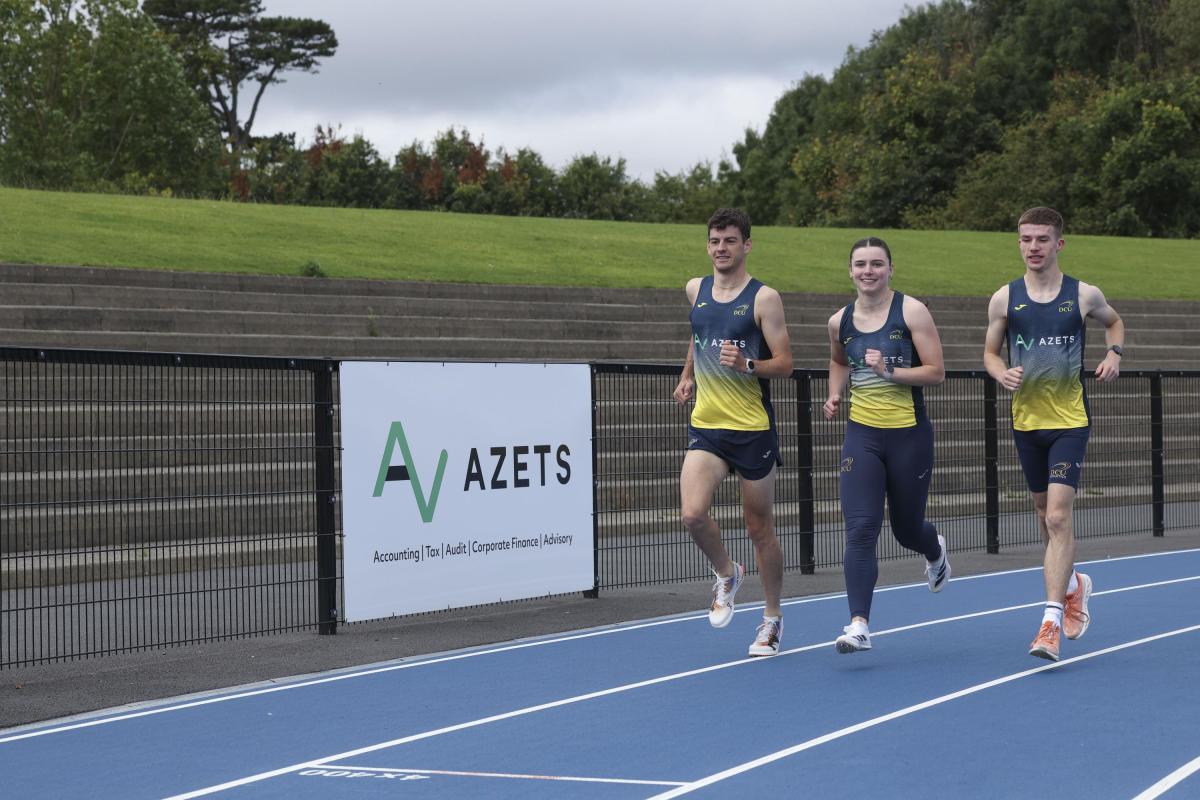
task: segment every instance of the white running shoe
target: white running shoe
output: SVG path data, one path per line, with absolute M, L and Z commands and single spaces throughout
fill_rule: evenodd
M 712 591 L 713 600 L 708 614 L 711 627 L 722 628 L 728 625 L 732 619 L 735 607 L 734 600 L 737 592 L 744 580 L 745 567 L 734 561 L 734 575 L 729 578 L 723 578 L 713 570 L 716 578 Z
M 939 534 L 937 538 L 942 549 L 941 565 L 934 562 L 928 562 L 925 571 L 930 591 L 936 593 L 941 591 L 951 576 L 951 569 L 948 557 L 948 550 L 943 536 Z
M 872 646 L 867 625 L 860 622 L 853 622 L 844 628 L 844 634 L 838 637 L 835 642 L 835 648 L 838 653 L 845 654 L 861 651 L 870 650 Z
M 782 620 L 769 620 L 764 618 L 757 630 L 757 635 L 748 652 L 750 656 L 772 656 L 778 654 L 783 627 Z

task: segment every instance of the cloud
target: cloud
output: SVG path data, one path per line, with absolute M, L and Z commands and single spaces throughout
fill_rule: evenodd
M 775 100 L 795 81 L 810 73 L 831 74 L 850 46 L 864 46 L 874 32 L 897 21 L 904 4 L 890 0 L 866 0 L 835 4 L 758 0 L 739 5 L 677 0 L 617 0 L 589 4 L 549 0 L 516 0 L 506 3 L 460 0 L 427 3 L 356 0 L 335 4 L 313 0 L 265 0 L 266 14 L 319 18 L 331 24 L 340 40 L 338 54 L 322 63 L 318 75 L 292 74 L 265 94 L 254 133 L 288 130 L 309 137 L 316 124 L 340 123 L 345 131 L 360 132 L 387 157 L 415 138 L 425 141 L 451 125 L 465 127 L 492 147 L 531 147 L 559 167 L 575 154 L 593 152 L 627 159 L 630 174 L 649 179 L 657 169 L 676 172 L 702 160 L 718 160 L 749 127 L 761 129 Z

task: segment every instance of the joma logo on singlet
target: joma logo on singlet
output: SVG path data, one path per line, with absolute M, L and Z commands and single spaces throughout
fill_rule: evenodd
M 1076 339 L 1076 335 L 1064 335 L 1033 337 L 1027 340 L 1019 333 L 1016 338 L 1016 344 L 1026 350 L 1031 349 L 1035 344 L 1039 346 L 1049 346 L 1064 345 L 1074 343 Z

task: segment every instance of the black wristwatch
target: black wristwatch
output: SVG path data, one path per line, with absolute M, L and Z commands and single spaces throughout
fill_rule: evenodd
M 894 375 L 895 365 L 889 361 L 884 363 L 883 367 L 885 380 L 894 381 Z
M 1113 352 L 1119 356 L 1123 356 L 1123 346 L 1114 344 L 1108 347 L 1108 350 Z
M 755 364 L 754 360 L 747 359 L 746 364 L 746 368 L 747 374 L 753 374 L 755 369 Z

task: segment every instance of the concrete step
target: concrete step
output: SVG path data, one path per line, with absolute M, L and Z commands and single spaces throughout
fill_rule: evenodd
M 312 433 L 284 430 L 274 433 L 223 430 L 215 433 L 190 433 L 185 436 L 144 434 L 137 428 L 124 435 L 95 434 L 84 432 L 71 437 L 47 436 L 13 438 L 11 433 L 0 434 L 0 485 L 4 485 L 6 473 L 42 472 L 60 469 L 121 470 L 132 468 L 182 468 L 212 464 L 286 463 L 312 458 Z
M 90 348 L 99 350 L 178 353 L 199 353 L 355 360 L 385 359 L 390 360 L 537 361 L 578 363 L 592 361 L 682 363 L 687 347 L 686 339 L 556 339 L 441 337 L 297 336 L 276 336 L 261 334 L 233 336 L 222 333 L 196 333 L 192 334 L 97 331 L 82 332 L 53 330 L 39 331 L 0 329 L 0 346 L 60 348 L 80 348 L 82 336 Z M 1122 364 L 1124 369 L 1165 369 L 1188 370 L 1200 367 L 1200 347 L 1155 344 L 1133 348 Z M 976 369 L 981 365 L 982 345 L 943 343 L 946 368 L 955 369 Z M 822 346 L 805 347 L 802 342 L 794 348 L 796 368 L 826 369 L 829 356 Z M 1084 362 L 1092 366 L 1104 356 L 1103 343 L 1089 345 Z
M 315 579 L 316 544 L 314 532 L 284 532 L 270 538 L 231 539 L 223 541 L 159 541 L 151 546 L 100 546 L 67 552 L 45 551 L 7 554 L 0 564 L 0 581 L 7 591 L 106 581 L 125 583 L 166 574 L 219 570 L 223 576 L 240 567 L 279 569 L 286 565 L 296 574 L 296 564 L 307 562 L 312 565 L 306 572 Z M 340 539 L 336 557 L 341 558 Z
M 71 501 L 49 506 L 0 508 L 0 553 L 8 553 L 151 544 L 169 540 L 221 541 L 276 537 L 282 533 L 315 527 L 314 494 L 281 493 L 273 495 L 256 495 L 100 502 Z
M 178 447 L 186 447 L 190 437 L 240 433 L 254 434 L 311 435 L 312 405 L 307 403 L 188 402 L 149 401 L 125 407 L 116 402 L 94 402 L 41 403 L 34 405 L 17 405 L 0 402 L 0 427 L 9 441 L 25 439 L 64 438 L 93 435 L 115 435 L 122 432 L 173 439 Z
M 235 292 L 339 296 L 438 298 L 509 300 L 520 302 L 622 302 L 634 305 L 679 304 L 683 291 L 682 283 L 678 289 L 650 289 L 631 287 L 508 286 L 464 283 L 315 278 L 135 269 L 0 263 L 0 283 L 73 284 Z M 1111 295 L 1109 299 L 1122 314 L 1194 314 L 1196 302 L 1184 300 L 1133 300 Z M 986 315 L 988 297 L 957 298 L 932 295 L 920 297 L 933 308 L 957 307 Z M 850 301 L 852 294 L 848 292 L 833 294 L 784 293 L 785 304 L 791 297 L 803 297 L 814 307 L 828 308 L 830 313 Z
M 52 331 L 204 334 L 219 331 L 229 336 L 289 336 L 362 337 L 396 339 L 416 334 L 422 337 L 455 338 L 555 340 L 672 340 L 686 343 L 691 330 L 685 318 L 677 314 L 673 320 L 612 321 L 575 317 L 526 316 L 515 318 L 473 317 L 474 309 L 464 308 L 459 316 L 382 315 L 369 309 L 351 314 L 203 311 L 187 309 L 136 310 L 121 308 L 52 306 L 31 307 L 0 305 L 0 330 L 27 331 Z M 1130 328 L 1126 341 L 1129 359 L 1146 346 L 1191 349 L 1200 364 L 1200 323 L 1190 329 L 1155 328 L 1145 329 Z M 803 347 L 824 349 L 828 328 L 823 324 L 790 322 L 788 329 L 795 350 Z M 982 353 L 983 329 L 978 325 L 964 326 L 940 325 L 940 334 L 946 344 L 973 346 Z M 1102 358 L 1105 350 L 1102 337 L 1094 337 L 1086 352 L 1091 360 Z M 544 309 L 526 309 L 540 315 L 547 313 Z
M 686 322 L 687 308 L 682 292 L 675 303 L 663 303 L 655 291 L 598 302 L 559 300 L 502 299 L 494 297 L 431 297 L 378 294 L 356 295 L 142 288 L 135 292 L 118 285 L 6 283 L 0 315 L 0 327 L 64 328 L 53 323 L 73 309 L 83 325 L 91 319 L 104 326 L 132 325 L 128 330 L 183 330 L 168 312 L 263 315 L 262 326 L 290 315 L 326 317 L 346 316 L 361 319 L 401 317 L 419 320 L 466 317 L 493 320 L 585 320 L 619 322 Z M 972 308 L 971 298 L 939 298 L 932 311 L 940 328 L 967 327 L 981 336 L 987 309 Z M 1200 317 L 1187 313 L 1171 313 L 1160 310 L 1150 313 L 1123 313 L 1130 334 L 1142 331 L 1200 330 Z M 785 294 L 784 301 L 789 323 L 825 325 L 830 314 L 842 304 L 821 304 L 824 295 Z M 14 316 L 23 309 L 24 317 Z
M 0 482 L 5 492 L 4 508 L 29 507 L 70 503 L 172 500 L 201 500 L 276 495 L 311 495 L 315 490 L 316 468 L 310 454 L 307 460 L 302 458 L 264 462 L 226 463 L 219 459 L 210 459 L 210 463 L 165 466 L 125 465 L 108 468 L 87 468 L 74 463 L 63 468 L 0 474 Z

